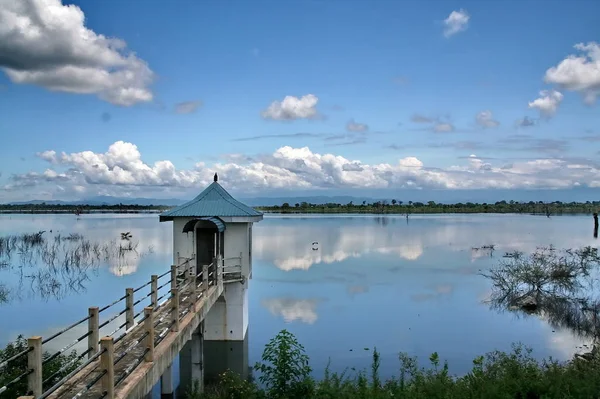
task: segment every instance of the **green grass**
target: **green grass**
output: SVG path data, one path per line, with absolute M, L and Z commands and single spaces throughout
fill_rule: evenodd
M 431 354 L 428 367 L 420 367 L 416 359 L 399 353 L 399 374 L 395 377 L 383 381 L 379 376 L 379 353 L 374 349 L 371 368 L 351 376 L 346 373 L 331 373 L 328 369 L 319 381 L 310 377 L 311 370 L 303 348 L 291 333 L 283 329 L 265 348 L 262 361 L 255 365 L 260 384 L 243 380 L 233 372 L 222 373 L 219 384 L 207 388 L 203 394 L 196 388 L 188 391 L 188 399 L 322 399 L 387 398 L 459 399 L 480 398 L 484 399 L 533 398 L 600 398 L 600 361 L 597 357 L 587 360 L 576 358 L 567 362 L 559 362 L 551 360 L 538 361 L 532 357 L 530 350 L 516 344 L 511 353 L 492 352 L 473 360 L 473 367 L 468 374 L 458 377 L 450 375 L 447 363 L 441 364 L 438 353 Z

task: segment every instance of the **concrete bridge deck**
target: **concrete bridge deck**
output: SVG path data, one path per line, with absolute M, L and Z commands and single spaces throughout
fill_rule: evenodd
M 224 290 L 222 282 L 201 292 L 202 296 L 195 303 L 193 296 L 200 294 L 191 283 L 179 293 L 179 302 L 178 317 L 179 328 L 175 332 L 172 315 L 173 299 L 169 300 L 151 316 L 155 324 L 153 361 L 144 361 L 147 354 L 147 346 L 144 341 L 146 330 L 144 323 L 140 323 L 114 346 L 114 398 L 143 398 L 160 379 L 163 374 L 170 366 L 186 342 L 191 339 L 192 332 L 196 330 L 212 306 Z M 47 397 L 51 399 L 94 398 L 103 398 L 109 395 L 102 383 L 104 369 L 99 358 L 63 384 L 57 392 Z M 98 381 L 88 388 L 88 384 Z
M 98 308 L 90 308 L 90 316 L 65 329 L 62 333 L 88 320 L 88 333 L 78 339 L 88 339 L 88 350 L 79 355 L 82 365 L 51 387 L 41 377 L 48 377 L 43 371 L 42 343 L 51 340 L 54 336 L 43 342 L 41 337 L 29 338 L 29 350 L 20 354 L 28 358 L 28 371 L 22 375 L 27 378 L 29 391 L 20 398 L 39 399 L 109 398 L 136 399 L 145 397 L 160 380 L 165 372 L 170 373 L 173 361 L 198 328 L 224 291 L 224 283 L 244 283 L 239 265 L 224 266 L 224 259 L 215 258 L 212 264 L 204 266 L 198 275 L 195 263 L 191 258 L 179 266 L 172 266 L 170 272 L 171 280 L 158 287 L 158 278 L 169 275 L 153 276 L 150 282 L 134 290 L 129 288 L 125 297 L 126 306 L 124 311 L 100 324 Z M 111 337 L 116 330 L 100 339 L 100 330 L 124 313 L 127 321 L 118 328 L 126 328 L 125 332 L 117 338 Z M 149 296 L 154 307 L 146 307 L 135 316 L 134 306 Z M 133 303 L 133 293 L 151 284 L 150 294 Z M 169 284 L 171 288 L 167 299 L 158 304 L 158 290 Z M 107 309 L 122 300 L 118 300 L 100 310 Z M 143 316 L 137 323 L 133 320 L 139 315 Z M 64 352 L 69 346 L 58 351 Z

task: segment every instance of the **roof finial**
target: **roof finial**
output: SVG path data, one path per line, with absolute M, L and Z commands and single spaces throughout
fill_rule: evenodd
M 214 175 L 214 182 L 218 182 L 218 176 L 216 172 Z

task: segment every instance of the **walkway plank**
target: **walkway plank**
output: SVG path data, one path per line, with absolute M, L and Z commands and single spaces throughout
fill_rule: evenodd
M 172 299 L 168 300 L 154 313 L 155 326 L 155 345 L 153 362 L 146 362 L 142 359 L 146 349 L 143 344 L 145 334 L 144 325 L 142 321 L 122 338 L 115 346 L 115 397 L 125 399 L 143 399 L 158 381 L 163 373 L 169 366 L 196 329 L 200 324 L 223 291 L 223 282 L 220 278 L 217 284 L 209 287 L 207 291 L 194 303 L 192 295 L 197 295 L 195 284 L 189 284 L 180 293 L 179 315 L 180 323 L 179 332 L 170 332 L 171 320 Z M 99 378 L 102 373 L 99 359 L 86 367 L 63 384 L 57 391 L 50 395 L 47 399 L 63 399 L 84 398 L 101 399 L 106 395 L 102 390 Z M 99 380 L 88 389 L 88 385 L 97 379 Z

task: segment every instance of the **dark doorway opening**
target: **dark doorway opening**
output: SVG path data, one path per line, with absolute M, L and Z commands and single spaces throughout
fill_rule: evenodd
M 196 230 L 196 254 L 197 266 L 198 274 L 202 269 L 203 265 L 207 265 L 211 264 L 215 255 L 215 238 L 217 233 L 217 229 L 211 229 L 203 228 Z

